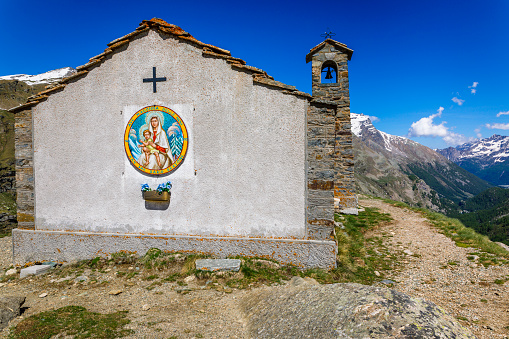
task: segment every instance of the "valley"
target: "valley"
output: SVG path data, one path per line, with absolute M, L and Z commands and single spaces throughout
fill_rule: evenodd
M 436 151 L 404 137 L 390 135 L 375 128 L 367 116 L 351 113 L 355 160 L 355 176 L 358 192 L 392 200 L 404 202 L 411 206 L 430 209 L 460 220 L 467 226 L 482 234 L 489 236 L 491 240 L 509 244 L 509 190 L 494 185 L 509 184 L 509 177 L 505 179 L 505 173 L 509 174 L 508 149 L 509 137 L 496 136 L 456 147 Z M 481 173 L 486 180 L 482 179 L 473 173 Z M 475 168 L 483 169 L 478 172 Z

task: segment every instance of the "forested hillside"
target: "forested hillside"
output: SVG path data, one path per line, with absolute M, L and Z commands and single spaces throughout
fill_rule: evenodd
M 448 213 L 450 217 L 459 219 L 464 225 L 474 229 L 478 232 L 487 236 L 493 241 L 503 242 L 509 246 L 509 189 L 497 187 L 493 187 L 474 197 L 466 200 L 459 203 L 459 210 Z

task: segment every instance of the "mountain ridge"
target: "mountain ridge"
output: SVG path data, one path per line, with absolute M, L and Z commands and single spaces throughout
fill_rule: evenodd
M 445 149 L 438 149 L 436 151 L 457 164 L 461 167 L 483 179 L 496 185 L 509 185 L 509 136 L 503 136 L 495 134 L 488 138 L 480 139 L 461 145 L 454 147 L 449 147 Z
M 57 82 L 63 78 L 68 77 L 76 73 L 75 69 L 71 67 L 65 67 L 58 69 L 53 70 L 43 73 L 34 75 L 20 74 L 10 75 L 4 76 L 0 76 L 0 80 L 15 80 L 24 82 L 29 85 L 49 84 Z
M 431 149 L 407 138 L 393 135 L 377 130 L 373 125 L 369 117 L 361 114 L 351 113 L 353 140 L 356 163 L 355 173 L 359 192 L 405 202 L 413 206 L 424 207 L 437 211 L 445 212 L 455 206 L 458 202 L 472 197 L 489 188 L 490 184 L 470 173 Z

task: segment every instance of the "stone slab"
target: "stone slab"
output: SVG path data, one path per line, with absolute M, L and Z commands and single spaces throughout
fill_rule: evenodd
M 358 215 L 359 211 L 359 209 L 355 208 L 344 208 L 346 209 L 341 209 L 340 212 L 341 214 L 354 215 Z
M 196 261 L 196 270 L 213 271 L 211 272 L 220 271 L 233 271 L 238 272 L 240 268 L 241 263 L 240 259 L 200 259 Z
M 315 268 L 331 269 L 336 266 L 337 245 L 334 241 L 326 240 L 252 238 L 228 237 L 214 237 L 159 235 L 77 232 L 14 229 L 12 233 L 14 265 L 19 266 L 29 262 L 45 261 L 68 262 L 88 259 L 121 251 L 126 251 L 136 253 L 141 256 L 151 248 L 158 248 L 167 252 L 176 252 L 192 254 L 206 254 L 221 258 L 236 256 L 271 258 L 281 263 L 304 268 Z
M 37 275 L 42 274 L 47 272 L 52 267 L 49 265 L 35 265 L 20 270 L 20 278 L 23 278 L 30 275 Z

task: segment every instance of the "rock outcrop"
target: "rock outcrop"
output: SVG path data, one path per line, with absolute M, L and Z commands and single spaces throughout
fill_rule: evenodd
M 25 301 L 25 297 L 17 296 L 0 296 L 0 330 L 8 326 L 9 321 L 18 316 L 20 316 L 21 312 L 21 307 Z
M 433 303 L 386 288 L 369 286 L 351 283 L 324 285 L 313 284 L 301 278 L 294 278 L 288 286 L 253 291 L 244 298 L 241 304 L 246 320 L 250 336 L 254 338 L 400 338 L 475 338 L 469 331 L 461 326 L 455 319 Z

